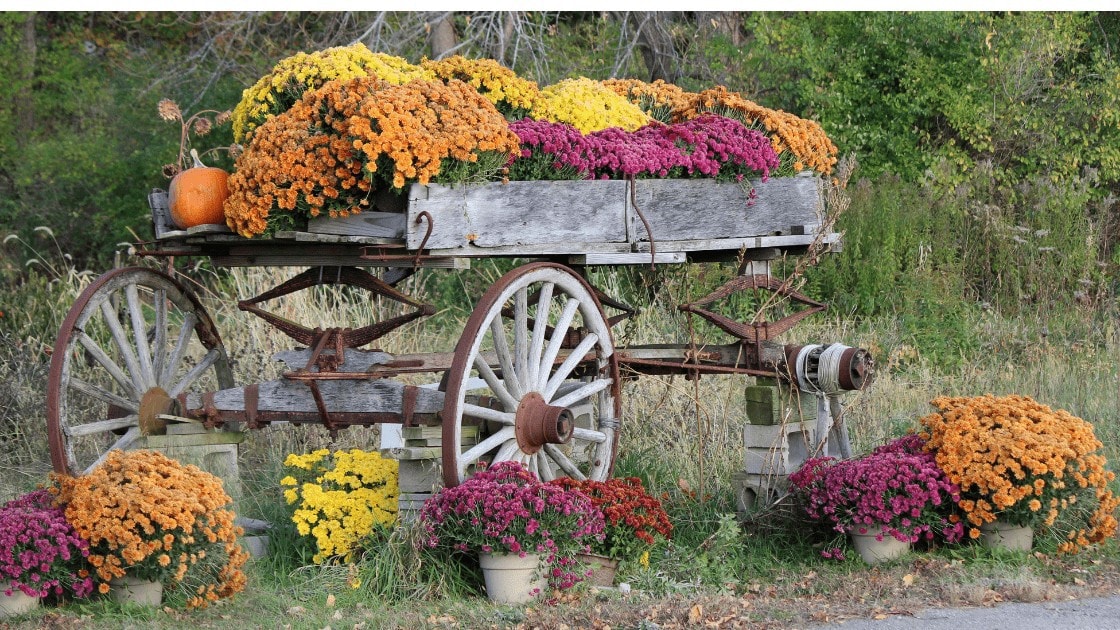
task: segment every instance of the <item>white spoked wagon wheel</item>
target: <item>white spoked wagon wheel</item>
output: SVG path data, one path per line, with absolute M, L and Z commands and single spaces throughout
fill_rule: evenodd
M 110 450 L 129 448 L 143 435 L 164 433 L 167 420 L 174 420 L 180 393 L 224 390 L 233 386 L 232 370 L 217 330 L 196 296 L 166 274 L 146 268 L 121 268 L 102 275 L 83 291 L 66 316 L 54 346 L 48 382 L 46 405 L 49 443 L 54 471 L 80 475 L 95 467 Z
M 456 347 L 452 366 L 441 387 L 446 393 L 442 414 L 442 456 L 444 484 L 451 487 L 466 479 L 480 462 L 518 461 L 544 481 L 562 476 L 603 481 L 610 476 L 617 450 L 620 409 L 620 376 L 611 333 L 599 302 L 583 279 L 561 264 L 533 263 L 511 270 L 490 287 L 475 308 Z M 466 433 L 463 426 L 479 427 Z

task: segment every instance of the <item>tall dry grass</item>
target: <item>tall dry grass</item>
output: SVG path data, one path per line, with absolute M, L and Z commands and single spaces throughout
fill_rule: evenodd
M 1052 332 L 1025 318 L 1005 319 L 987 312 L 971 324 L 985 346 L 950 369 L 934 364 L 897 321 L 887 319 L 858 323 L 827 315 L 808 320 L 780 340 L 789 343 L 840 343 L 869 348 L 877 363 L 875 378 L 865 391 L 849 393 L 842 399 L 855 450 L 864 451 L 915 426 L 933 397 L 944 394 L 1024 393 L 1093 422 L 1111 460 L 1120 454 L 1120 404 L 1117 397 L 1120 348 L 1115 322 L 1075 316 L 1049 323 Z M 681 377 L 642 377 L 624 383 L 624 424 L 619 453 L 619 473 L 644 475 L 654 485 L 667 486 L 682 478 L 689 486 L 716 493 L 729 487 L 731 474 L 743 466 L 744 388 L 749 382 L 741 377 L 706 377 L 694 382 Z M 184 273 L 215 319 L 231 357 L 238 385 L 278 378 L 283 367 L 270 357 L 297 344 L 253 315 L 238 310 L 235 302 L 258 294 L 297 273 L 298 269 L 256 268 L 214 272 L 201 267 Z M 20 470 L 29 483 L 47 470 L 47 455 L 42 406 L 45 399 L 45 354 L 12 350 L 16 348 L 40 348 L 53 342 L 47 330 L 17 339 L 9 334 L 0 347 L 0 411 L 5 428 L 0 470 Z M 608 292 L 641 302 L 642 312 L 618 328 L 619 344 L 690 342 L 696 333 L 674 307 L 680 300 L 695 297 L 703 282 L 713 282 L 730 271 L 713 266 L 690 266 L 640 281 L 632 270 L 594 273 L 593 280 Z M 486 266 L 469 272 L 425 271 L 403 282 L 401 288 L 421 300 L 450 305 L 428 320 L 407 325 L 374 343 L 390 353 L 451 352 L 460 334 L 471 302 L 502 270 Z M 277 299 L 266 305 L 285 317 L 312 326 L 358 326 L 401 313 L 405 307 L 385 299 L 371 299 L 363 292 L 320 288 Z M 277 426 L 251 433 L 243 451 L 243 471 L 271 475 L 287 453 L 329 446 L 377 447 L 377 427 L 347 429 L 334 442 L 320 426 Z M 72 274 L 54 279 L 53 289 L 19 293 L 16 302 L 27 312 L 50 312 L 59 322 L 65 313 L 56 305 L 76 296 L 89 277 Z M 409 379 L 415 383 L 436 380 L 439 374 Z

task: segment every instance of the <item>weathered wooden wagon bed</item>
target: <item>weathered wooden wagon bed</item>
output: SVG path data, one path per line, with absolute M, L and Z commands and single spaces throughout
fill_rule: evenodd
M 213 428 L 233 422 L 252 429 L 277 421 L 320 423 L 330 430 L 376 423 L 402 424 L 441 453 L 443 483 L 455 485 L 482 462 L 516 459 L 545 479 L 562 475 L 603 479 L 610 474 L 624 421 L 620 402 L 622 367 L 629 373 L 754 374 L 793 378 L 802 389 L 840 391 L 861 387 L 870 362 L 865 351 L 840 345 L 786 346 L 772 339 L 824 305 L 791 291 L 769 275 L 769 259 L 805 253 L 812 244 L 838 249 L 839 235 L 821 232 L 822 194 L 818 177 L 801 176 L 754 182 L 752 187 L 704 180 L 518 182 L 455 186 L 411 186 L 406 197 L 389 195 L 374 199 L 375 209 L 351 217 L 311 219 L 305 230 L 280 232 L 267 239 L 238 237 L 223 226 L 202 226 L 183 231 L 168 229 L 165 194 L 150 196 L 156 236 L 140 253 L 154 257 L 204 256 L 218 266 L 302 267 L 307 269 L 261 295 L 239 301 L 239 307 L 261 317 L 298 344 L 277 356 L 288 368 L 278 380 L 235 387 L 227 355 L 216 326 L 199 301 L 176 277 L 148 268 L 117 269 L 98 278 L 79 298 L 63 323 L 52 360 L 48 399 L 48 420 L 53 464 L 58 471 L 84 471 L 112 448 L 125 448 L 141 437 L 165 431 L 168 423 L 200 423 Z M 678 308 L 712 323 L 734 339 L 724 345 L 672 344 L 617 348 L 610 328 L 635 311 L 590 284 L 583 274 L 589 266 L 699 262 L 743 260 L 738 278 Z M 479 256 L 525 259 L 481 295 L 453 352 L 400 355 L 362 349 L 401 325 L 434 313 L 433 308 L 399 292 L 394 285 L 418 267 L 466 268 Z M 404 304 L 402 315 L 352 328 L 323 329 L 293 322 L 264 304 L 315 285 L 344 285 Z M 734 322 L 708 305 L 737 291 L 771 289 L 805 308 L 778 322 Z M 391 377 L 415 373 L 436 374 L 431 386 L 412 386 Z

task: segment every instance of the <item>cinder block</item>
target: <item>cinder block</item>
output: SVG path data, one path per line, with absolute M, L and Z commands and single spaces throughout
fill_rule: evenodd
M 787 385 L 779 387 L 773 379 L 759 379 L 760 384 L 745 387 L 744 393 L 746 417 L 749 423 L 759 425 L 773 425 L 792 422 L 799 422 L 815 420 L 817 416 L 817 401 L 814 395 L 804 393 Z
M 817 430 L 815 422 L 800 422 L 775 425 L 744 425 L 744 442 L 745 446 L 744 469 L 747 473 L 769 475 L 787 475 L 795 470 L 808 458 L 812 445 L 816 443 Z
M 788 481 L 785 476 L 764 475 L 741 472 L 735 472 L 731 479 L 733 491 L 735 495 L 738 513 L 742 516 L 757 509 L 773 504 L 787 491 Z
M 401 459 L 399 463 L 399 472 L 398 483 L 400 493 L 429 493 L 442 486 L 441 466 L 438 459 L 415 460 Z
M 402 493 L 398 496 L 398 512 L 399 518 L 402 523 L 407 523 L 414 522 L 423 506 L 425 501 L 432 496 L 432 492 L 418 493 Z

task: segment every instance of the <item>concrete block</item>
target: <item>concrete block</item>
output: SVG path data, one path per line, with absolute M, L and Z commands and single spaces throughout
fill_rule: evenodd
M 787 385 L 779 386 L 771 379 L 759 379 L 760 384 L 746 387 L 744 393 L 746 417 L 749 423 L 759 425 L 773 425 L 792 422 L 813 421 L 817 416 L 817 401 L 814 395 L 804 393 Z
M 799 422 L 776 425 L 744 425 L 744 441 L 745 447 L 744 468 L 746 472 L 754 474 L 787 475 L 797 469 L 808 457 L 813 444 L 815 444 L 817 429 L 815 423 L 807 422 Z
M 402 493 L 398 496 L 398 512 L 399 518 L 402 523 L 407 523 L 414 522 L 423 506 L 424 502 L 433 495 L 431 492 L 421 493 Z
M 753 474 L 746 472 L 737 472 L 732 475 L 731 481 L 738 512 L 740 516 L 773 504 L 788 490 L 788 480 L 783 476 Z

